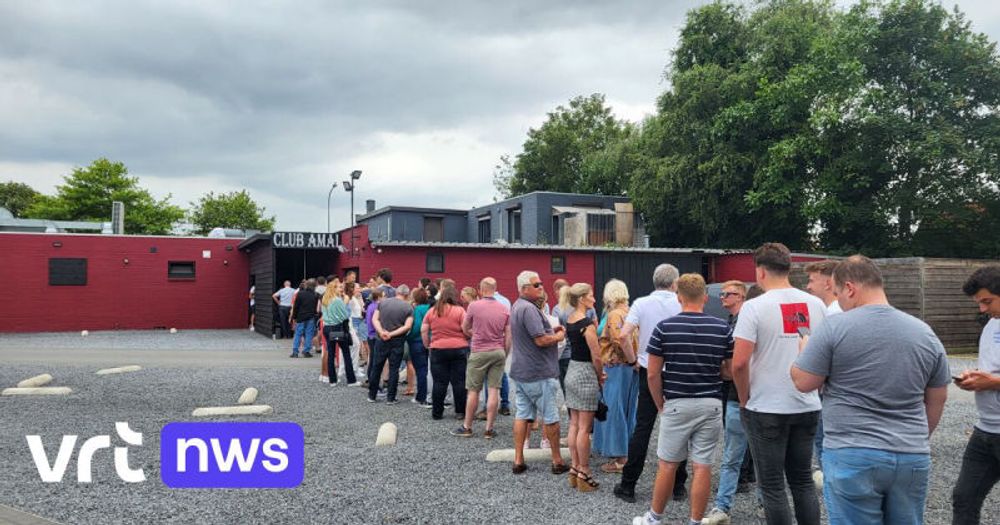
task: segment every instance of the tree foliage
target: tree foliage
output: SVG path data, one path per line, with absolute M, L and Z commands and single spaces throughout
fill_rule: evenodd
M 634 129 L 633 125 L 615 118 L 601 93 L 573 98 L 567 106 L 559 106 L 547 115 L 547 120 L 537 129 L 530 129 L 522 151 L 512 163 L 504 156 L 495 171 L 494 184 L 503 197 L 508 197 L 540 190 L 579 193 L 623 194 L 624 188 L 623 179 L 614 175 L 613 158 L 587 159 L 590 154 L 599 154 L 609 146 L 629 136 Z
M 930 0 L 864 0 L 845 10 L 828 0 L 770 0 L 752 4 L 716 2 L 690 11 L 666 72 L 670 87 L 657 100 L 657 112 L 634 129 L 620 122 L 609 140 L 588 142 L 593 126 L 565 126 L 567 109 L 558 108 L 540 130 L 533 130 L 515 164 L 511 188 L 518 192 L 546 189 L 565 191 L 626 190 L 643 216 L 655 243 L 670 246 L 750 247 L 769 240 L 781 240 L 794 249 L 865 253 L 877 256 L 906 255 L 1000 257 L 1000 245 L 987 234 L 1000 226 L 1000 65 L 996 44 L 973 29 L 960 11 L 949 11 Z M 571 144 L 586 143 L 586 154 L 571 155 Z
M 212 191 L 205 195 L 196 203 L 191 203 L 192 208 L 188 217 L 191 223 L 195 225 L 195 233 L 203 235 L 217 227 L 250 230 L 268 231 L 274 228 L 275 216 L 265 217 L 265 208 L 257 204 L 245 190 L 216 195 Z
M 161 200 L 155 200 L 148 191 L 140 187 L 138 178 L 128 176 L 128 171 L 123 163 L 100 158 L 87 167 L 74 169 L 72 173 L 64 178 L 64 184 L 57 187 L 56 196 L 40 195 L 25 212 L 25 217 L 64 220 L 106 222 L 111 220 L 112 201 L 122 201 L 125 206 L 125 232 L 131 234 L 149 234 L 162 235 L 170 233 L 174 225 L 184 217 L 184 210 L 169 203 L 170 195 Z
M 24 212 L 34 201 L 38 197 L 39 193 L 30 186 L 24 183 L 9 181 L 0 184 L 0 207 L 6 208 L 9 211 L 16 217 L 20 217 Z

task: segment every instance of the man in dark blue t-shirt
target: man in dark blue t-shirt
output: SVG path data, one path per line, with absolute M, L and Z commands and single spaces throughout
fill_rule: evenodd
M 649 340 L 648 382 L 651 395 L 661 415 L 657 451 L 659 463 L 650 510 L 633 520 L 634 525 L 660 525 L 671 492 L 679 463 L 687 459 L 689 448 L 694 475 L 690 493 L 690 523 L 701 523 L 710 491 L 711 467 L 715 448 L 722 430 L 723 379 L 730 379 L 729 361 L 732 357 L 733 341 L 727 322 L 702 312 L 707 298 L 705 281 L 700 274 L 684 274 L 677 280 L 677 294 L 682 307 L 681 313 L 658 323 Z

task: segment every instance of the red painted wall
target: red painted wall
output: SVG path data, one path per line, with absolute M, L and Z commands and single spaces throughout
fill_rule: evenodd
M 437 278 L 443 277 L 455 280 L 458 287 L 471 286 L 476 288 L 483 277 L 490 276 L 497 279 L 499 292 L 511 300 L 517 296 L 516 283 L 517 274 L 524 270 L 536 271 L 546 285 L 546 291 L 551 295 L 551 283 L 559 277 L 571 282 L 592 282 L 594 278 L 594 257 L 592 252 L 559 252 L 544 248 L 538 250 L 443 247 L 439 248 L 415 247 L 373 247 L 368 243 L 366 226 L 359 224 L 356 257 L 352 260 L 348 253 L 339 254 L 337 272 L 342 274 L 345 268 L 360 267 L 361 280 L 365 281 L 381 268 L 388 267 L 393 271 L 393 285 L 406 284 L 412 287 L 423 277 Z M 427 252 L 444 253 L 444 273 L 426 273 L 426 256 Z M 552 255 L 563 255 L 566 259 L 566 274 L 554 274 L 550 273 Z M 342 239 L 348 238 L 346 231 L 342 235 Z M 554 302 L 554 298 L 550 297 L 550 303 Z
M 249 265 L 247 255 L 236 248 L 241 239 L 50 234 L 0 233 L 0 274 L 7 292 L 0 304 L 0 332 L 13 332 L 165 328 L 192 329 L 244 328 L 246 324 Z M 88 277 L 86 286 L 49 286 L 48 258 L 88 258 Z M 167 278 L 167 261 L 195 261 L 196 274 L 194 280 L 172 280 Z M 203 250 L 211 251 L 211 259 L 203 258 Z M 150 247 L 157 247 L 157 253 L 150 253 Z M 54 242 L 62 243 L 62 247 L 53 247 Z
M 752 253 L 737 253 L 733 254 L 725 254 L 716 256 L 712 264 L 714 269 L 713 278 L 713 282 L 724 282 L 730 280 L 740 280 L 746 282 L 754 282 L 756 278 Z M 812 255 L 796 254 L 792 256 L 792 262 L 805 262 L 825 259 L 828 257 L 821 255 Z

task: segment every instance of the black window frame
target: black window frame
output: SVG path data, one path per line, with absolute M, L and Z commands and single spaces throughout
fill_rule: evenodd
M 52 257 L 49 260 L 49 286 L 86 286 L 88 279 L 88 259 L 84 258 Z
M 440 252 L 427 252 L 425 260 L 425 269 L 426 273 L 445 273 L 445 260 L 444 253 Z M 439 261 L 439 266 L 436 265 L 432 267 L 432 261 Z
M 565 255 L 552 255 L 550 262 L 550 273 L 555 274 L 565 274 L 567 270 L 566 269 L 566 259 Z
M 492 218 L 489 214 L 478 218 L 477 227 L 477 242 L 487 244 L 492 242 Z
M 196 261 L 190 260 L 185 261 L 167 261 L 167 278 L 170 280 L 195 280 L 197 274 Z M 189 265 L 191 269 L 190 274 L 184 273 L 178 273 L 175 269 L 183 266 L 187 266 Z

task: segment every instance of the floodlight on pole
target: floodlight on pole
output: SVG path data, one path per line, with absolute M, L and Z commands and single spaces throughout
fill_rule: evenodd
M 350 211 L 350 235 L 351 239 L 350 248 L 351 257 L 355 257 L 355 249 L 354 244 L 355 234 L 354 193 L 356 185 L 356 181 L 360 178 L 362 173 L 361 170 L 355 170 L 350 173 L 350 180 L 344 181 L 342 183 L 345 190 L 350 193 L 351 208 Z

